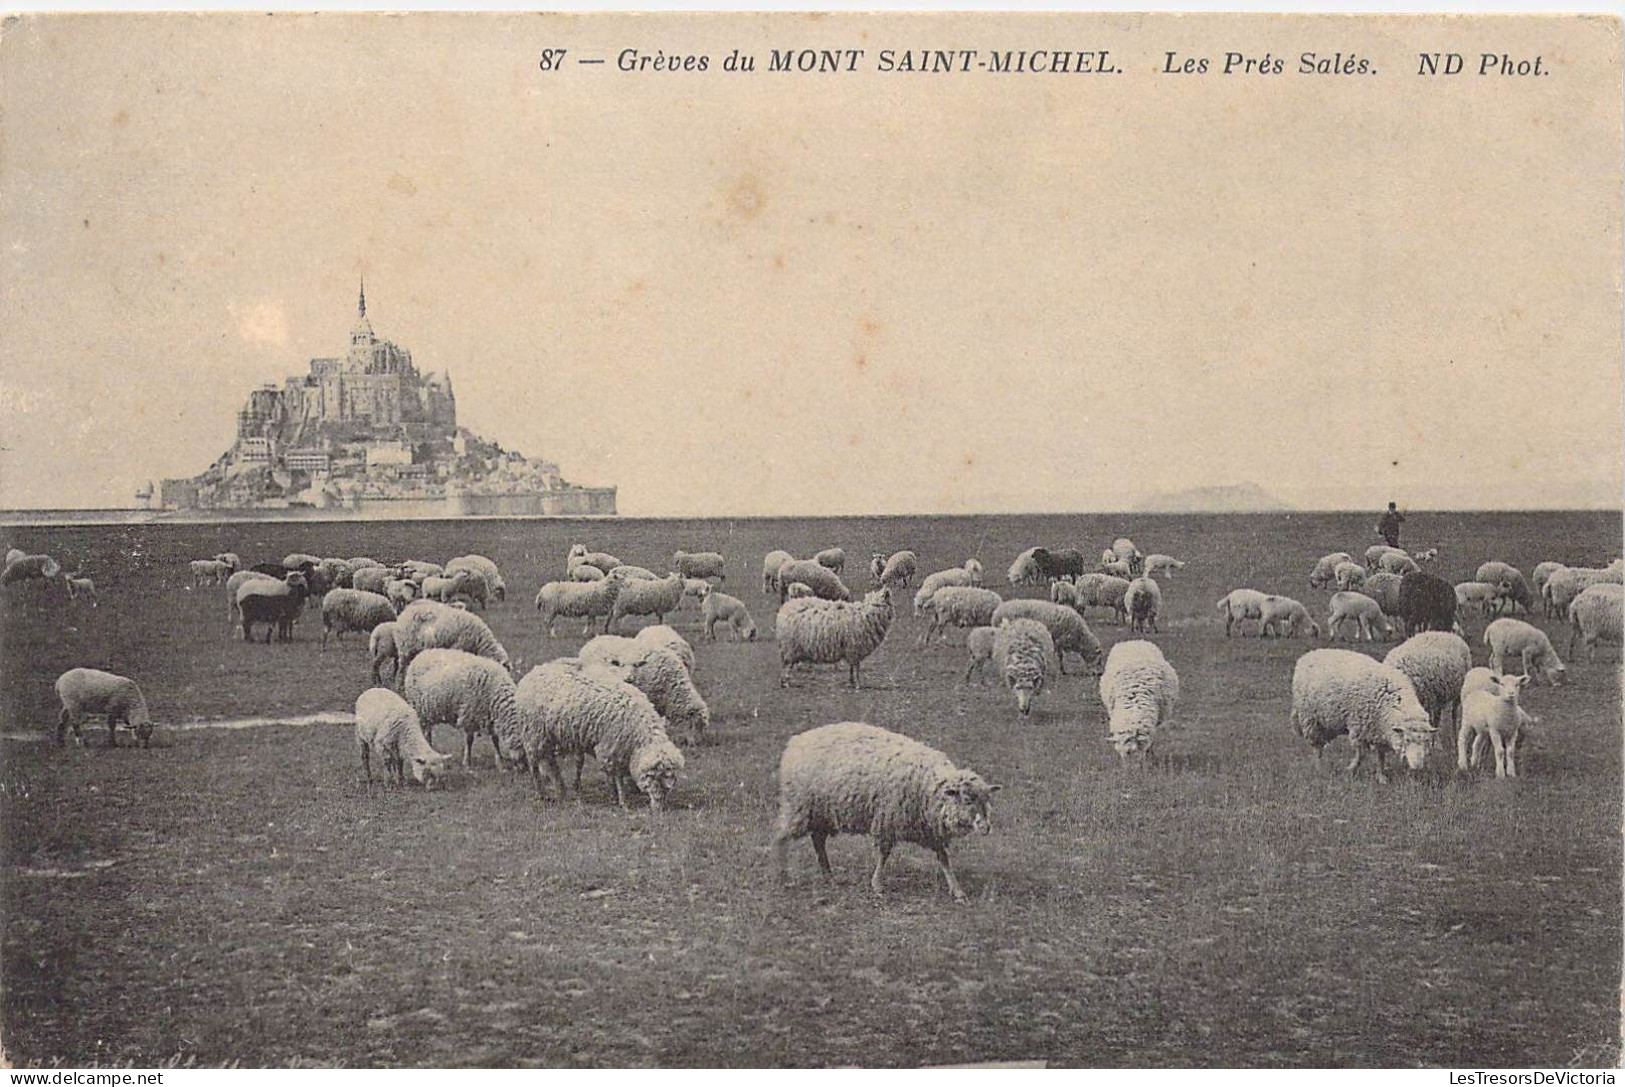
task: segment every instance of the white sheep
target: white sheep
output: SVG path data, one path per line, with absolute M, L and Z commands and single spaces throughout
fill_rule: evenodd
M 619 620 L 625 617 L 654 616 L 657 623 L 664 624 L 666 614 L 678 610 L 684 593 L 684 576 L 680 573 L 672 573 L 666 578 L 653 581 L 634 579 L 625 581 L 612 603 L 609 620 L 606 624 L 606 633 Z
M 1007 570 L 1007 583 L 1013 586 L 1031 584 L 1043 584 L 1045 580 L 1034 556 L 1035 548 L 1029 548 L 1018 555 Z
M 1366 579 L 1367 573 L 1363 566 L 1352 561 L 1346 561 L 1335 565 L 1333 573 L 1333 580 L 1339 591 L 1357 590 L 1363 586 Z
M 1130 754 L 1139 752 L 1143 764 L 1161 732 L 1171 726 L 1173 712 L 1179 697 L 1178 675 L 1156 645 L 1143 639 L 1116 643 L 1107 658 L 1099 686 L 1100 696 L 1108 715 L 1108 732 L 1114 748 L 1125 762 Z
M 297 570 L 307 565 L 312 566 L 318 566 L 321 561 L 320 557 L 312 554 L 295 552 L 287 555 L 282 559 L 282 564 L 285 569 L 290 571 Z
M 997 663 L 1006 687 L 1015 692 L 1019 712 L 1024 716 L 1030 714 L 1033 699 L 1043 692 L 1049 674 L 1056 669 L 1057 659 L 1053 641 L 1046 627 L 1034 619 L 1007 619 L 995 629 L 992 657 Z
M 1431 563 L 1437 560 L 1439 553 L 1438 547 L 1431 547 L 1416 552 L 1412 557 L 1418 563 Z
M 997 629 L 991 626 L 978 626 L 968 631 L 966 645 L 970 657 L 964 681 L 968 685 L 973 674 L 980 676 L 982 665 L 993 659 L 994 648 L 997 637 Z M 985 685 L 985 678 L 981 678 L 981 682 Z
M 780 583 L 778 579 L 779 570 L 784 564 L 793 560 L 793 556 L 786 551 L 778 549 L 769 552 L 763 559 L 762 572 L 762 584 L 764 595 L 778 595 L 781 591 Z
M 467 593 L 471 584 L 477 581 L 483 589 L 483 580 L 476 574 L 470 571 L 462 571 L 456 574 L 444 575 L 432 575 L 425 578 L 420 586 L 421 598 L 450 604 L 456 596 Z
M 568 554 L 566 569 L 567 575 L 572 574 L 577 565 L 584 564 L 593 566 L 606 574 L 621 565 L 620 559 L 607 553 L 589 552 L 585 545 L 579 543 L 572 546 Z
M 914 598 L 914 613 L 917 617 L 923 614 L 926 603 L 937 590 L 946 587 L 973 587 L 972 577 L 969 572 L 960 567 L 931 573 L 922 580 Z
M 1340 636 L 1340 629 L 1345 622 L 1354 621 L 1357 626 L 1353 640 L 1358 641 L 1362 636 L 1368 642 L 1373 642 L 1379 632 L 1385 641 L 1394 633 L 1394 627 L 1376 600 L 1360 592 L 1347 591 L 1334 593 L 1330 599 L 1328 619 L 1325 627 L 1328 637 L 1335 640 Z
M 1161 607 L 1161 592 L 1156 580 L 1143 576 L 1131 581 L 1125 595 L 1124 603 L 1130 619 L 1130 630 L 1136 632 L 1158 632 L 1157 617 Z
M 555 624 L 558 617 L 583 618 L 584 622 L 583 635 L 592 633 L 595 618 L 604 616 L 606 633 L 615 602 L 624 584 L 620 579 L 606 577 L 598 581 L 584 583 L 569 581 L 545 583 L 537 593 L 535 603 L 550 638 L 556 637 Z
M 1306 631 L 1310 637 L 1318 639 L 1321 635 L 1321 626 L 1311 618 L 1306 607 L 1300 602 L 1292 598 L 1267 594 L 1260 608 L 1261 631 L 1259 637 L 1294 637 Z
M 701 609 L 706 638 L 711 641 L 716 641 L 716 628 L 719 623 L 725 624 L 730 631 L 731 640 L 755 641 L 757 629 L 749 610 L 741 600 L 728 594 L 712 591 L 703 595 Z
M 777 576 L 781 605 L 788 597 L 789 585 L 798 583 L 805 585 L 818 597 L 825 600 L 850 601 L 852 594 L 836 574 L 812 560 L 791 560 L 781 565 Z
M 321 647 L 324 652 L 329 633 L 340 641 L 344 632 L 362 632 L 369 635 L 380 624 L 394 622 L 396 614 L 389 600 L 382 595 L 355 589 L 335 588 L 324 595 L 321 606 L 324 627 Z
M 1267 598 L 1267 594 L 1249 588 L 1233 589 L 1216 603 L 1216 608 L 1225 618 L 1225 636 L 1230 637 L 1233 629 L 1246 620 L 1261 621 L 1264 602 Z
M 1438 631 L 1417 633 L 1386 653 L 1384 663 L 1397 669 L 1410 680 L 1420 703 L 1428 713 L 1431 723 L 1436 730 L 1444 729 L 1447 746 L 1451 732 L 1460 724 L 1462 688 L 1472 667 L 1471 651 L 1466 641 L 1453 633 Z
M 970 577 L 970 586 L 979 587 L 983 584 L 984 576 L 983 564 L 974 557 L 966 560 L 963 568 Z
M 690 553 L 680 550 L 673 554 L 672 569 L 686 578 L 716 578 L 720 581 L 726 581 L 726 561 L 723 555 L 717 552 Z
M 917 573 L 918 561 L 916 554 L 908 549 L 891 554 L 877 570 L 872 559 L 871 571 L 874 575 L 874 580 L 881 585 L 907 588 Z M 875 559 L 881 557 L 877 553 Z
M 636 642 L 666 649 L 678 656 L 691 677 L 695 670 L 695 655 L 691 644 L 680 634 L 669 625 L 649 625 L 639 630 L 632 639 Z
M 445 575 L 450 576 L 460 571 L 466 570 L 476 575 L 484 582 L 485 598 L 504 602 L 506 595 L 506 585 L 497 565 L 493 560 L 481 555 L 471 554 L 452 559 L 445 564 Z
M 1380 557 L 1379 568 L 1380 572 L 1386 572 L 1402 576 L 1407 573 L 1418 571 L 1421 566 L 1409 555 L 1399 551 L 1391 551 Z
M 1311 588 L 1320 588 L 1328 586 L 1336 580 L 1336 569 L 1340 564 L 1352 562 L 1352 556 L 1345 552 L 1336 552 L 1324 556 L 1318 560 L 1310 575 L 1309 584 Z
M 818 551 L 814 556 L 814 561 L 824 566 L 837 574 L 841 573 L 844 568 L 846 557 L 844 550 L 838 547 L 834 547 Z
M 1079 606 L 1080 596 L 1075 583 L 1061 580 L 1057 580 L 1050 585 L 1049 599 L 1054 603 L 1066 605 L 1082 612 Z
M 1144 566 L 1145 558 L 1132 540 L 1125 537 L 1119 537 L 1113 543 L 1111 549 L 1114 559 L 1128 567 L 1130 578 L 1140 576 L 1144 573 Z
M 626 681 L 644 693 L 667 724 L 669 734 L 687 744 L 698 744 L 710 727 L 709 707 L 694 685 L 688 669 L 677 653 L 664 647 L 613 635 L 601 635 L 588 641 L 582 648 L 579 659 L 585 664 L 606 666 L 627 673 Z
M 619 580 L 623 582 L 635 580 L 655 581 L 660 580 L 660 576 L 644 567 L 624 563 L 607 572 L 606 577 Z
M 869 883 L 874 893 L 881 893 L 881 873 L 897 842 L 913 842 L 933 851 L 954 901 L 967 901 L 949 862 L 948 847 L 954 838 L 991 831 L 990 801 L 1001 786 L 988 784 L 974 772 L 958 768 L 942 753 L 907 737 L 863 723 L 845 722 L 815 728 L 790 737 L 779 765 L 779 812 L 773 844 L 780 878 L 788 882 L 788 847 L 792 840 L 810 836 L 823 876 L 832 878 L 825 840 L 842 833 L 868 835 L 874 843 L 875 863 Z
M 1365 563 L 1368 573 L 1378 572 L 1382 567 L 1382 560 L 1384 556 L 1391 553 L 1410 556 L 1402 549 L 1385 544 L 1375 544 L 1365 550 Z
M 927 628 L 919 637 L 918 644 L 924 645 L 934 636 L 940 641 L 947 642 L 947 632 L 950 627 L 969 628 L 993 624 L 993 614 L 1005 601 L 996 591 L 970 586 L 944 586 L 936 590 L 923 604 L 924 611 L 929 617 Z
M 358 590 L 372 592 L 387 596 L 387 584 L 391 579 L 391 571 L 381 566 L 356 568 L 352 574 L 351 587 Z
M 5 561 L 5 565 L 9 565 L 13 562 L 20 558 L 25 557 L 27 553 L 20 549 L 13 547 L 7 550 Z
M 574 755 L 577 760 L 576 787 L 579 795 L 581 766 L 588 754 L 596 758 L 612 784 L 618 805 L 630 811 L 626 796 L 633 786 L 643 792 L 655 813 L 661 812 L 686 761 L 667 733 L 661 718 L 646 694 L 624 681 L 622 675 L 601 665 L 588 665 L 575 658 L 558 658 L 532 670 L 518 684 L 516 699 L 520 725 L 519 742 L 541 798 L 544 794 L 540 770 L 545 765 L 562 801 L 566 793 L 557 757 Z
M 1539 563 L 1533 568 L 1530 579 L 1534 593 L 1542 598 L 1545 606 L 1545 613 L 1549 618 L 1551 614 L 1551 602 L 1545 597 L 1545 586 L 1552 574 L 1559 570 L 1567 568 L 1565 564 L 1553 561 L 1544 561 Z
M 1132 564 L 1118 560 L 1100 563 L 1098 572 L 1102 573 L 1128 581 L 1133 579 L 1136 575 Z
M 1463 703 L 1467 695 L 1477 690 L 1499 692 L 1504 689 L 1501 682 L 1503 677 L 1487 667 L 1479 666 L 1470 669 L 1464 677 L 1460 693 L 1460 699 Z M 1526 677 L 1519 677 L 1520 681 L 1519 685 L 1520 689 Z
M 346 559 L 353 572 L 365 569 L 373 569 L 384 568 L 384 564 L 374 558 L 362 556 Z M 221 555 L 214 556 L 223 560 L 227 557 Z
M 782 605 L 776 618 L 776 637 L 781 659 L 781 687 L 789 688 L 792 668 L 799 663 L 847 663 L 851 687 L 859 689 L 861 663 L 882 645 L 893 618 L 893 608 L 889 588 L 883 587 L 868 594 L 860 604 L 811 598 L 792 600 Z
M 41 580 L 48 581 L 58 576 L 61 572 L 61 565 L 51 556 L 43 554 L 25 554 L 7 563 L 0 573 L 0 586 L 7 586 L 29 580 Z
M 791 599 L 812 597 L 815 595 L 811 587 L 801 582 L 791 582 L 785 588 L 785 599 Z
M 234 571 L 223 561 L 212 559 L 194 560 L 188 564 L 194 587 L 210 584 L 223 584 L 233 575 Z
M 513 756 L 512 743 L 519 735 L 514 699 L 515 683 L 504 666 L 490 659 L 455 649 L 432 648 L 421 651 L 405 666 L 402 693 L 420 718 L 425 736 L 431 743 L 434 725 L 442 723 L 454 724 L 465 737 L 464 768 L 469 768 L 475 736 L 485 731 L 495 749 L 497 766 L 501 768 L 504 751 Z
M 597 567 L 581 563 L 568 572 L 568 580 L 583 583 L 599 581 L 605 579 L 607 575 Z
M 1458 614 L 1470 607 L 1475 607 L 1487 618 L 1498 595 L 1498 585 L 1476 581 L 1469 581 L 1455 584 L 1454 589 L 1457 605 Z
M 1594 661 L 1596 647 L 1599 642 L 1622 645 L 1622 613 L 1625 609 L 1625 586 L 1609 583 L 1599 583 L 1585 588 L 1569 605 L 1571 632 L 1569 651 L 1572 658 L 1578 641 L 1583 641 L 1587 649 L 1588 661 Z
M 399 612 L 420 598 L 420 589 L 418 583 L 408 578 L 392 578 L 386 580 L 384 588 L 384 594 L 390 600 L 393 607 Z
M 1547 580 L 1543 593 L 1554 615 L 1567 622 L 1569 605 L 1586 588 L 1594 584 L 1622 583 L 1621 566 L 1617 560 L 1605 568 L 1567 567 L 1553 572 Z
M 1457 766 L 1460 773 L 1479 766 L 1486 738 L 1494 748 L 1496 760 L 1496 777 L 1517 777 L 1516 753 L 1523 729 L 1538 722 L 1523 710 L 1519 702 L 1519 692 L 1528 676 L 1501 677 L 1499 690 L 1475 690 L 1464 697 L 1462 707 L 1462 723 L 1457 736 Z
M 1401 575 L 1385 572 L 1378 572 L 1367 577 L 1366 582 L 1361 591 L 1366 595 L 1378 603 L 1381 614 L 1390 618 L 1399 616 L 1399 594 L 1403 579 Z
M 484 620 L 470 612 L 430 601 L 418 601 L 406 608 L 396 620 L 395 642 L 399 669 L 406 670 L 421 652 L 431 649 L 455 649 L 493 661 L 504 669 L 510 669 L 512 665 L 509 655 Z
M 411 764 L 413 778 L 428 788 L 445 772 L 453 756 L 434 749 L 423 732 L 418 714 L 409 703 L 394 692 L 381 687 L 373 687 L 362 693 L 355 703 L 355 741 L 367 782 L 372 783 L 371 757 L 376 754 L 383 762 L 386 773 L 392 772 L 397 785 L 405 786 L 404 764 Z
M 1523 674 L 1531 677 L 1533 682 L 1543 681 L 1554 686 L 1563 679 L 1566 670 L 1546 634 L 1525 621 L 1509 618 L 1501 618 L 1490 622 L 1483 633 L 1483 644 L 1490 649 L 1490 667 L 1498 673 L 1507 674 L 1506 663 L 1510 657 L 1521 662 Z
M 1003 602 L 993 611 L 988 624 L 996 627 L 1006 619 L 1024 618 L 1037 620 L 1047 628 L 1052 638 L 1061 675 L 1065 674 L 1065 653 L 1077 653 L 1091 669 L 1099 664 L 1102 654 L 1101 644 L 1080 614 L 1070 608 L 1042 600 L 1017 599 Z
M 79 667 L 66 671 L 56 680 L 55 689 L 61 704 L 56 740 L 58 747 L 64 744 L 66 731 L 71 727 L 77 744 L 83 747 L 82 721 L 88 715 L 104 715 L 108 728 L 108 747 L 117 747 L 116 728 L 121 721 L 133 730 L 143 748 L 149 746 L 154 727 L 145 699 L 137 683 L 128 677 L 96 669 Z
M 691 602 L 696 606 L 702 605 L 705 596 L 713 589 L 712 583 L 705 579 L 691 578 L 684 578 L 682 595 L 680 601 L 680 606 L 686 608 Z
M 372 682 L 376 685 L 383 683 L 382 670 L 386 662 L 390 667 L 390 683 L 395 682 L 399 675 L 398 652 L 395 637 L 397 626 L 395 621 L 388 621 L 375 626 L 369 636 L 369 652 L 371 676 Z
M 1160 577 L 1171 577 L 1173 572 L 1183 568 L 1188 564 L 1171 556 L 1159 553 L 1147 556 L 1144 561 L 1144 576 L 1155 578 Z
M 82 576 L 78 571 L 63 575 L 67 589 L 68 597 L 70 601 L 86 598 L 90 600 L 92 607 L 98 607 L 99 603 L 95 585 L 92 579 Z
M 1377 780 L 1387 783 L 1386 756 L 1391 749 L 1413 770 L 1422 770 L 1435 732 L 1410 680 L 1401 671 L 1352 650 L 1317 649 L 1300 656 L 1293 673 L 1291 722 L 1296 732 L 1313 746 L 1317 764 L 1321 761 L 1325 745 L 1340 735 L 1347 735 L 1355 747 L 1355 756 L 1346 769 L 1353 774 L 1369 749 L 1377 752 Z

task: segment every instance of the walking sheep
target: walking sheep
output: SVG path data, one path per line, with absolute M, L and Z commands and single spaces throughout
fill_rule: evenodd
M 1599 642 L 1622 645 L 1622 613 L 1625 609 L 1625 586 L 1613 584 L 1595 584 L 1584 589 L 1569 605 L 1569 615 L 1572 632 L 1568 650 L 1573 657 L 1577 641 L 1583 641 L 1587 649 L 1588 661 L 1594 661 L 1596 647 Z
M 995 630 L 992 657 L 997 663 L 1006 686 L 1015 693 L 1019 712 L 1024 716 L 1030 715 L 1033 699 L 1043 692 L 1049 674 L 1057 665 L 1056 652 L 1048 629 L 1035 620 L 1018 618 L 1004 621 Z
M 733 641 L 754 641 L 758 630 L 748 609 L 741 600 L 728 594 L 712 591 L 702 597 L 701 610 L 706 638 L 710 641 L 716 641 L 716 628 L 719 623 L 726 625 Z
M 673 573 L 664 579 L 649 581 L 635 579 L 626 581 L 612 602 L 610 616 L 605 628 L 606 634 L 616 622 L 625 617 L 654 616 L 657 624 L 664 624 L 666 614 L 677 610 L 684 595 L 684 574 Z
M 149 747 L 154 727 L 142 692 L 134 680 L 114 673 L 82 667 L 68 670 L 56 680 L 55 689 L 61 704 L 56 740 L 59 747 L 64 745 L 66 731 L 71 727 L 77 745 L 83 746 L 82 721 L 88 715 L 104 715 L 108 728 L 108 747 L 117 747 L 116 727 L 121 721 L 133 730 L 143 748 Z
M 1522 673 L 1536 683 L 1543 681 L 1553 686 L 1563 679 L 1566 670 L 1544 632 L 1524 621 L 1510 618 L 1492 620 L 1483 633 L 1483 644 L 1490 649 L 1490 667 L 1499 674 L 1508 675 L 1506 664 L 1509 658 L 1520 661 Z
M 1114 748 L 1125 763 L 1131 753 L 1138 752 L 1144 765 L 1161 731 L 1170 727 L 1172 715 L 1179 696 L 1178 675 L 1154 643 L 1142 639 L 1117 643 L 1109 655 L 1099 683 L 1100 696 L 1108 715 L 1108 732 Z
M 192 561 L 188 564 L 194 587 L 210 584 L 222 584 L 235 572 L 223 561 L 209 559 Z
M 1310 616 L 1305 606 L 1297 600 L 1282 596 L 1270 595 L 1265 597 L 1260 609 L 1261 628 L 1260 637 L 1294 637 L 1306 631 L 1310 637 L 1318 639 L 1321 635 L 1321 627 Z
M 360 632 L 370 634 L 380 624 L 394 622 L 396 614 L 389 600 L 382 595 L 355 589 L 336 588 L 327 592 L 322 601 L 323 633 L 321 647 L 323 652 L 330 634 L 340 641 L 344 632 Z
M 990 801 L 1001 786 L 989 784 L 972 771 L 959 769 L 944 754 L 907 737 L 863 723 L 846 722 L 814 728 L 790 738 L 779 765 L 779 815 L 773 843 L 780 878 L 788 882 L 788 847 L 792 840 L 810 836 L 824 878 L 833 878 L 825 842 L 838 833 L 867 835 L 873 840 L 875 863 L 869 884 L 876 895 L 882 893 L 881 874 L 897 842 L 914 842 L 932 851 L 956 903 L 967 899 L 951 867 L 947 848 L 954 838 L 991 831 Z
M 371 757 L 376 754 L 383 762 L 386 773 L 392 773 L 398 786 L 405 786 L 404 764 L 411 763 L 413 779 L 430 789 L 446 770 L 452 757 L 433 748 L 423 732 L 417 712 L 402 698 L 392 691 L 374 686 L 361 694 L 355 704 L 355 740 L 368 785 L 372 782 Z
M 67 589 L 69 601 L 77 600 L 82 597 L 91 600 L 91 607 L 98 607 L 99 603 L 95 585 L 92 579 L 81 576 L 78 571 L 63 575 Z
M 788 552 L 776 549 L 768 553 L 764 558 L 762 568 L 762 582 L 764 595 L 775 595 L 781 593 L 781 588 L 778 577 L 780 569 L 785 563 L 792 561 L 793 557 Z
M 509 758 L 515 757 L 512 745 L 519 735 L 514 701 L 516 684 L 503 666 L 492 660 L 455 649 L 424 649 L 405 667 L 402 694 L 419 716 L 426 738 L 432 743 L 433 727 L 441 723 L 454 724 L 465 736 L 464 766 L 469 769 L 474 738 L 481 732 L 488 734 L 495 752 L 496 765 L 501 769 L 505 750 Z
M 1161 606 L 1161 592 L 1156 580 L 1142 576 L 1131 581 L 1125 595 L 1125 605 L 1130 618 L 1130 630 L 1136 632 L 1157 632 L 1157 616 Z
M 814 561 L 836 573 L 840 574 L 844 568 L 846 557 L 844 550 L 838 547 L 834 547 L 817 552 L 814 557 Z
M 661 718 L 647 696 L 610 670 L 572 658 L 558 658 L 532 670 L 519 682 L 515 700 L 520 723 L 520 743 L 540 797 L 545 799 L 540 772 L 545 765 L 562 801 L 566 793 L 557 757 L 574 755 L 577 759 L 576 789 L 580 792 L 580 769 L 586 756 L 593 755 L 610 780 L 619 807 L 630 812 L 627 797 L 632 786 L 643 792 L 655 814 L 661 812 L 686 761 L 670 739 Z
M 1466 641 L 1453 633 L 1433 631 L 1414 635 L 1388 652 L 1383 663 L 1395 668 L 1409 679 L 1435 730 L 1443 729 L 1447 749 L 1453 732 L 1460 726 L 1462 687 L 1472 666 L 1471 651 Z
M 1339 637 L 1340 629 L 1345 622 L 1353 621 L 1357 624 L 1353 640 L 1358 641 L 1363 637 L 1366 642 L 1376 641 L 1375 634 L 1380 632 L 1385 641 L 1393 634 L 1393 626 L 1384 615 L 1377 601 L 1366 595 L 1358 592 L 1349 591 L 1334 593 L 1330 599 L 1330 609 L 1326 626 L 1328 637 L 1335 640 Z
M 993 624 L 993 614 L 1004 602 L 999 594 L 989 589 L 966 586 L 946 586 L 936 590 L 924 603 L 924 611 L 929 617 L 927 628 L 921 633 L 917 644 L 924 646 L 934 636 L 940 641 L 947 642 L 947 632 L 950 627 L 967 628 Z
M 722 554 L 715 552 L 690 553 L 680 550 L 673 554 L 672 569 L 685 578 L 716 578 L 720 581 L 726 581 L 726 561 Z
M 545 583 L 537 593 L 535 603 L 550 638 L 556 637 L 555 624 L 558 617 L 581 618 L 585 620 L 582 634 L 592 634 L 595 618 L 603 616 L 607 633 L 615 601 L 624 584 L 620 579 L 606 577 L 597 581 L 585 583 L 570 581 Z
M 792 560 L 781 565 L 777 575 L 781 605 L 787 599 L 789 586 L 796 583 L 806 585 L 817 598 L 836 601 L 851 601 L 851 593 L 836 574 L 812 560 Z
M 1102 651 L 1100 643 L 1084 619 L 1075 610 L 1049 601 L 1019 599 L 1004 602 L 995 609 L 988 624 L 997 627 L 1006 619 L 1024 618 L 1037 620 L 1047 628 L 1054 644 L 1060 673 L 1065 676 L 1065 653 L 1077 653 L 1091 669 L 1101 661 Z
M 693 684 L 686 666 L 676 652 L 666 648 L 612 635 L 601 635 L 587 642 L 582 648 L 579 659 L 586 665 L 600 665 L 627 672 L 626 681 L 644 693 L 668 725 L 668 733 L 688 744 L 698 744 L 710 726 L 709 707 Z
M 1397 753 L 1413 771 L 1423 769 L 1434 731 L 1409 679 L 1395 668 L 1354 651 L 1338 649 L 1316 649 L 1299 658 L 1293 673 L 1291 722 L 1295 731 L 1314 747 L 1316 763 L 1321 763 L 1325 745 L 1340 735 L 1347 735 L 1355 747 L 1355 754 L 1346 771 L 1356 772 L 1368 749 L 1377 752 L 1377 779 L 1388 783 L 1385 762 L 1388 751 Z
M 1527 677 L 1502 677 L 1499 690 L 1476 690 L 1463 697 L 1462 722 L 1457 738 L 1457 768 L 1460 773 L 1479 766 L 1486 739 L 1494 746 L 1497 778 L 1517 777 L 1516 753 L 1524 727 L 1538 722 L 1519 705 L 1519 692 Z
M 1144 565 L 1144 576 L 1153 578 L 1162 577 L 1172 577 L 1173 572 L 1184 568 L 1187 564 L 1168 555 L 1160 554 L 1153 554 L 1145 558 Z
M 1225 618 L 1225 636 L 1230 638 L 1233 628 L 1246 620 L 1262 620 L 1262 611 L 1267 595 L 1259 591 L 1247 588 L 1233 590 L 1217 602 L 1216 608 Z
M 861 663 L 882 644 L 893 618 L 893 607 L 889 589 L 884 587 L 870 593 L 858 604 L 809 598 L 788 601 L 780 608 L 776 620 L 776 638 L 781 658 L 781 687 L 789 688 L 792 668 L 799 663 L 847 663 L 852 689 L 859 689 Z

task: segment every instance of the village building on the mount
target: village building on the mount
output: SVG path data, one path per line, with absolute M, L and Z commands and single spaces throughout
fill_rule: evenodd
M 357 314 L 345 355 L 310 359 L 308 372 L 252 391 L 238 414 L 234 444 L 206 471 L 194 478 L 164 480 L 148 500 L 158 508 L 265 509 L 296 507 L 359 509 L 372 503 L 399 503 L 388 508 L 391 515 L 586 515 L 615 513 L 615 488 L 583 488 L 564 481 L 556 464 L 524 458 L 457 425 L 456 398 L 448 372 L 420 373 L 409 349 L 376 335 L 368 318 L 364 282 L 357 299 Z

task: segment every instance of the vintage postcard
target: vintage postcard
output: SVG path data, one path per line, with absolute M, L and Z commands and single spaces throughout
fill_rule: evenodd
M 1621 1060 L 1622 24 L 1616 17 L 1089 14 L 263 14 L 17 15 L 0 25 L 0 1045 L 13 1068 L 1001 1066 L 1610 1069 Z M 1530 1082 L 1613 1083 L 1609 1070 Z

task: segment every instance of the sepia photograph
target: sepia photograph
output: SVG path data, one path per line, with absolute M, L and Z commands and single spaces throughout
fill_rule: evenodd
M 8 1069 L 930 1068 L 1615 1070 L 1621 1062 L 1625 397 L 1621 18 L 1609 15 L 897 13 L 52 13 L 0 19 L 0 811 L 0 1065 Z

